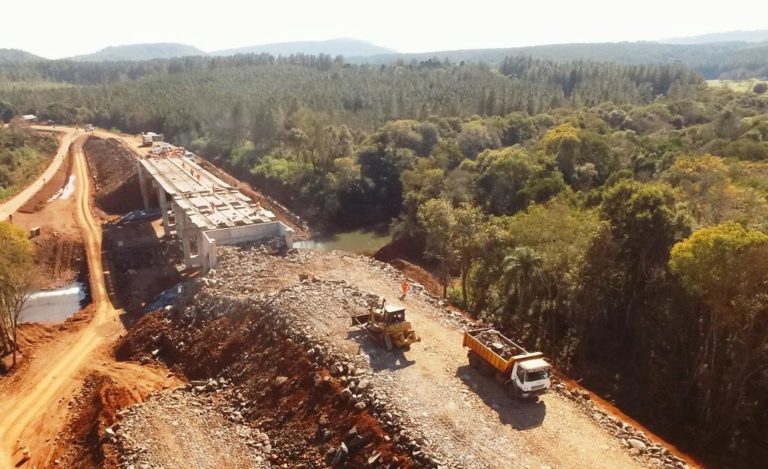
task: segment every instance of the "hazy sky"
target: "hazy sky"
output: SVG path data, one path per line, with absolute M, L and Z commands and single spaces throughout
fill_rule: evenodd
M 193 45 L 206 51 L 273 42 L 349 37 L 367 40 L 403 52 L 474 48 L 505 47 L 553 43 L 653 40 L 676 36 L 735 30 L 750 30 L 768 28 L 766 4 L 760 0 L 731 0 L 725 3 L 694 0 L 645 0 L 626 2 L 601 0 L 460 0 L 393 0 L 375 1 L 355 0 L 195 1 L 183 0 L 128 0 L 120 2 L 98 0 L 25 0 L 19 1 L 3 0 L 0 6 L 0 48 L 20 48 L 51 59 L 92 52 L 110 45 L 150 42 L 178 42 Z

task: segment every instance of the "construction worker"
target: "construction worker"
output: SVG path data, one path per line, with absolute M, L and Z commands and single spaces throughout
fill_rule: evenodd
M 402 281 L 401 288 L 402 294 L 401 298 L 403 301 L 406 297 L 410 289 L 410 285 L 407 280 Z

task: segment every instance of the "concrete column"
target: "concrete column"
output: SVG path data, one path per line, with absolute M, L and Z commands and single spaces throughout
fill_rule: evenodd
M 138 174 L 141 193 L 144 206 L 145 210 L 150 208 L 149 195 L 149 190 L 147 186 L 147 176 L 144 169 L 143 165 L 138 161 Z
M 201 240 L 202 234 L 200 230 L 196 228 L 189 228 L 180 233 L 184 255 L 184 259 L 186 267 L 198 267 L 202 265 L 201 246 Z M 193 255 L 191 251 L 192 240 L 193 236 L 197 241 L 197 254 Z
M 166 199 L 166 193 L 162 187 L 163 186 L 158 185 L 157 191 L 159 206 L 161 211 L 164 230 L 164 235 L 168 236 L 171 234 L 169 221 L 168 210 L 168 203 Z
M 284 240 L 285 244 L 288 249 L 291 249 L 293 246 L 295 235 L 295 231 L 292 229 L 288 227 L 285 228 L 284 236 Z
M 201 233 L 202 238 L 200 244 L 202 260 L 202 269 L 206 272 L 215 267 L 217 262 L 216 253 L 216 239 L 208 236 L 204 233 Z
M 191 249 L 189 237 L 190 237 L 190 233 L 186 230 L 179 232 L 181 233 L 180 238 L 181 238 L 184 258 L 185 265 L 188 267 L 191 267 Z
M 173 201 L 171 204 L 172 211 L 174 215 L 176 231 L 178 235 L 180 233 L 186 228 L 187 223 L 186 222 L 186 213 L 182 210 L 180 206 Z

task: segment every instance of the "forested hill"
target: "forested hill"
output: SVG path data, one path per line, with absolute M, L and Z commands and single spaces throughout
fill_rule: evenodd
M 276 56 L 287 56 L 297 54 L 318 55 L 323 54 L 333 56 L 340 55 L 346 57 L 366 57 L 376 55 L 397 53 L 395 51 L 369 42 L 352 39 L 334 39 L 322 41 L 306 41 L 275 43 L 230 49 L 211 52 L 210 55 L 221 56 L 240 54 L 260 54 L 264 53 Z
M 25 51 L 16 49 L 0 49 L 0 65 L 9 64 L 17 64 L 44 61 L 45 59 Z
M 745 31 L 736 31 L 712 33 L 693 36 L 671 38 L 660 41 L 661 42 L 671 44 L 702 44 L 718 42 L 750 42 L 755 43 L 768 41 L 768 29 L 763 30 Z
M 351 39 L 277 43 L 215 51 L 207 54 L 222 58 L 238 54 L 268 54 L 282 57 L 312 55 L 343 56 L 345 61 L 356 64 L 383 64 L 421 62 L 432 60 L 447 61 L 459 64 L 463 62 L 482 63 L 497 67 L 509 56 L 525 56 L 559 62 L 587 61 L 602 62 L 614 62 L 626 65 L 654 65 L 682 63 L 695 70 L 707 79 L 736 79 L 768 77 L 768 41 L 760 42 L 762 31 L 748 32 L 744 41 L 708 42 L 686 44 L 678 43 L 639 42 L 598 43 L 547 45 L 511 48 L 440 51 L 421 53 L 399 53 L 368 42 Z M 71 62 L 140 61 L 207 55 L 202 50 L 184 44 L 138 44 L 134 45 L 109 47 L 96 53 L 74 57 L 69 60 L 50 61 L 56 64 L 44 66 L 49 70 L 61 70 L 72 69 Z M 0 62 L 27 63 L 36 59 L 46 60 L 21 51 L 0 50 Z M 158 66 L 135 63 L 132 69 L 120 75 L 121 79 L 141 77 Z M 70 75 L 86 76 L 78 70 L 66 71 Z M 704 41 L 708 39 L 689 38 L 693 42 Z M 186 66 L 172 63 L 177 68 Z M 61 79 L 52 75 L 53 80 Z
M 72 57 L 70 60 L 82 62 L 123 61 L 140 61 L 156 59 L 162 59 L 178 57 L 206 55 L 204 51 L 189 45 L 173 43 L 155 43 L 153 44 L 143 44 L 112 46 L 105 48 L 94 53 Z
M 563 62 L 582 60 L 602 62 L 610 61 L 628 65 L 651 64 L 661 64 L 681 62 L 696 70 L 708 79 L 725 78 L 744 78 L 768 76 L 768 43 L 726 42 L 687 45 L 679 44 L 665 44 L 653 42 L 620 42 L 618 43 L 596 43 L 549 45 L 509 48 L 442 51 L 412 54 L 390 54 L 371 57 L 350 59 L 357 62 L 388 63 L 399 61 L 449 60 L 453 62 L 480 62 L 497 65 L 510 56 L 526 56 Z

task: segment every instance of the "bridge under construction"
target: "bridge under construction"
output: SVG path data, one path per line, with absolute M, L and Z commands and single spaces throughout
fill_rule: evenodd
M 293 243 L 294 231 L 282 222 L 276 221 L 273 213 L 265 209 L 235 188 L 215 176 L 188 158 L 172 155 L 138 159 L 139 184 L 145 208 L 150 208 L 155 200 L 161 211 L 164 234 L 168 236 L 174 234 L 181 240 L 186 267 L 198 267 L 207 270 L 216 266 L 216 245 L 234 244 L 278 237 L 290 248 Z

